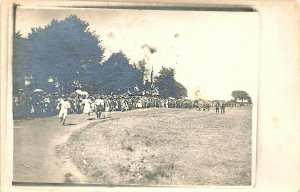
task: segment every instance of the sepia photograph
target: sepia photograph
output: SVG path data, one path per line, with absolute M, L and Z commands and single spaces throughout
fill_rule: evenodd
M 13 183 L 17 185 L 28 184 L 45 184 L 122 186 L 254 186 L 255 176 L 257 103 L 260 30 L 259 14 L 252 10 L 234 10 L 228 11 L 139 8 L 74 8 L 17 6 L 15 9 L 12 65 L 13 73 L 12 105 L 13 113 Z

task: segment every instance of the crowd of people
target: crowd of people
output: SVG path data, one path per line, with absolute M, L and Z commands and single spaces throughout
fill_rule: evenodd
M 221 103 L 217 102 L 213 103 L 196 100 L 168 98 L 162 98 L 158 96 L 140 96 L 118 95 L 82 95 L 75 93 L 67 95 L 40 93 L 35 93 L 27 94 L 23 93 L 18 96 L 13 98 L 13 109 L 15 119 L 33 118 L 38 117 L 54 116 L 58 115 L 60 117 L 63 124 L 67 114 L 79 114 L 84 113 L 88 115 L 93 112 L 97 114 L 97 118 L 109 118 L 112 111 L 119 111 L 123 112 L 129 110 L 145 108 L 184 108 L 189 109 L 196 108 L 205 111 L 209 111 L 212 105 L 216 108 L 216 113 L 219 113 L 219 108 L 221 109 L 221 113 L 225 113 L 225 103 Z

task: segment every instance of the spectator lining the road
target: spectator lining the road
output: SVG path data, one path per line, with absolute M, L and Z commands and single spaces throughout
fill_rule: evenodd
M 104 113 L 103 118 L 111 118 L 111 111 L 120 111 L 124 112 L 130 110 L 155 107 L 160 108 L 189 108 L 187 109 L 197 108 L 203 111 L 209 111 L 210 106 L 214 106 L 216 110 L 216 113 L 219 113 L 221 107 L 221 113 L 225 113 L 225 108 L 228 103 L 222 102 L 222 107 L 219 101 L 207 101 L 203 103 L 203 101 L 185 99 L 163 98 L 156 96 L 130 96 L 125 94 L 121 95 L 96 95 L 93 97 L 87 97 L 87 95 L 80 95 L 75 92 L 65 95 L 65 101 L 69 103 L 69 107 L 66 114 L 79 114 L 84 113 L 89 116 L 91 112 L 95 112 L 99 120 L 103 111 Z M 59 105 L 58 93 L 30 93 L 20 93 L 20 97 L 14 97 L 13 99 L 14 119 L 34 118 L 39 117 L 54 116 L 60 113 L 60 108 L 54 108 Z
M 221 108 L 221 113 L 224 114 L 225 112 L 225 107 L 226 107 L 225 103 L 222 103 Z
M 215 105 L 216 113 L 219 113 L 220 103 L 218 101 Z

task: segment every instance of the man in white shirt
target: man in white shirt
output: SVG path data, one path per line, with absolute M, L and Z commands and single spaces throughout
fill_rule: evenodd
M 67 116 L 69 106 L 70 108 L 68 101 L 64 101 L 64 100 L 65 99 L 61 98 L 58 104 L 58 105 L 60 108 L 59 115 L 58 115 L 60 119 L 60 122 L 63 124 L 61 125 L 65 125 L 66 118 Z
M 104 106 L 104 101 L 99 95 L 95 101 L 96 109 L 96 114 L 98 119 L 100 119 L 102 110 L 103 110 Z

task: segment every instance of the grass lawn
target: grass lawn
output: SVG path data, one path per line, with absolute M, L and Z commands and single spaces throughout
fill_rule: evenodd
M 205 112 L 194 109 L 164 109 L 144 109 L 117 113 L 110 119 L 103 119 L 93 122 L 87 126 L 73 133 L 64 147 L 64 151 L 69 154 L 73 162 L 82 173 L 90 178 L 94 183 L 108 185 L 128 185 L 132 184 L 139 185 L 251 185 L 251 138 L 251 108 L 227 108 L 226 114 L 215 114 L 214 111 Z

